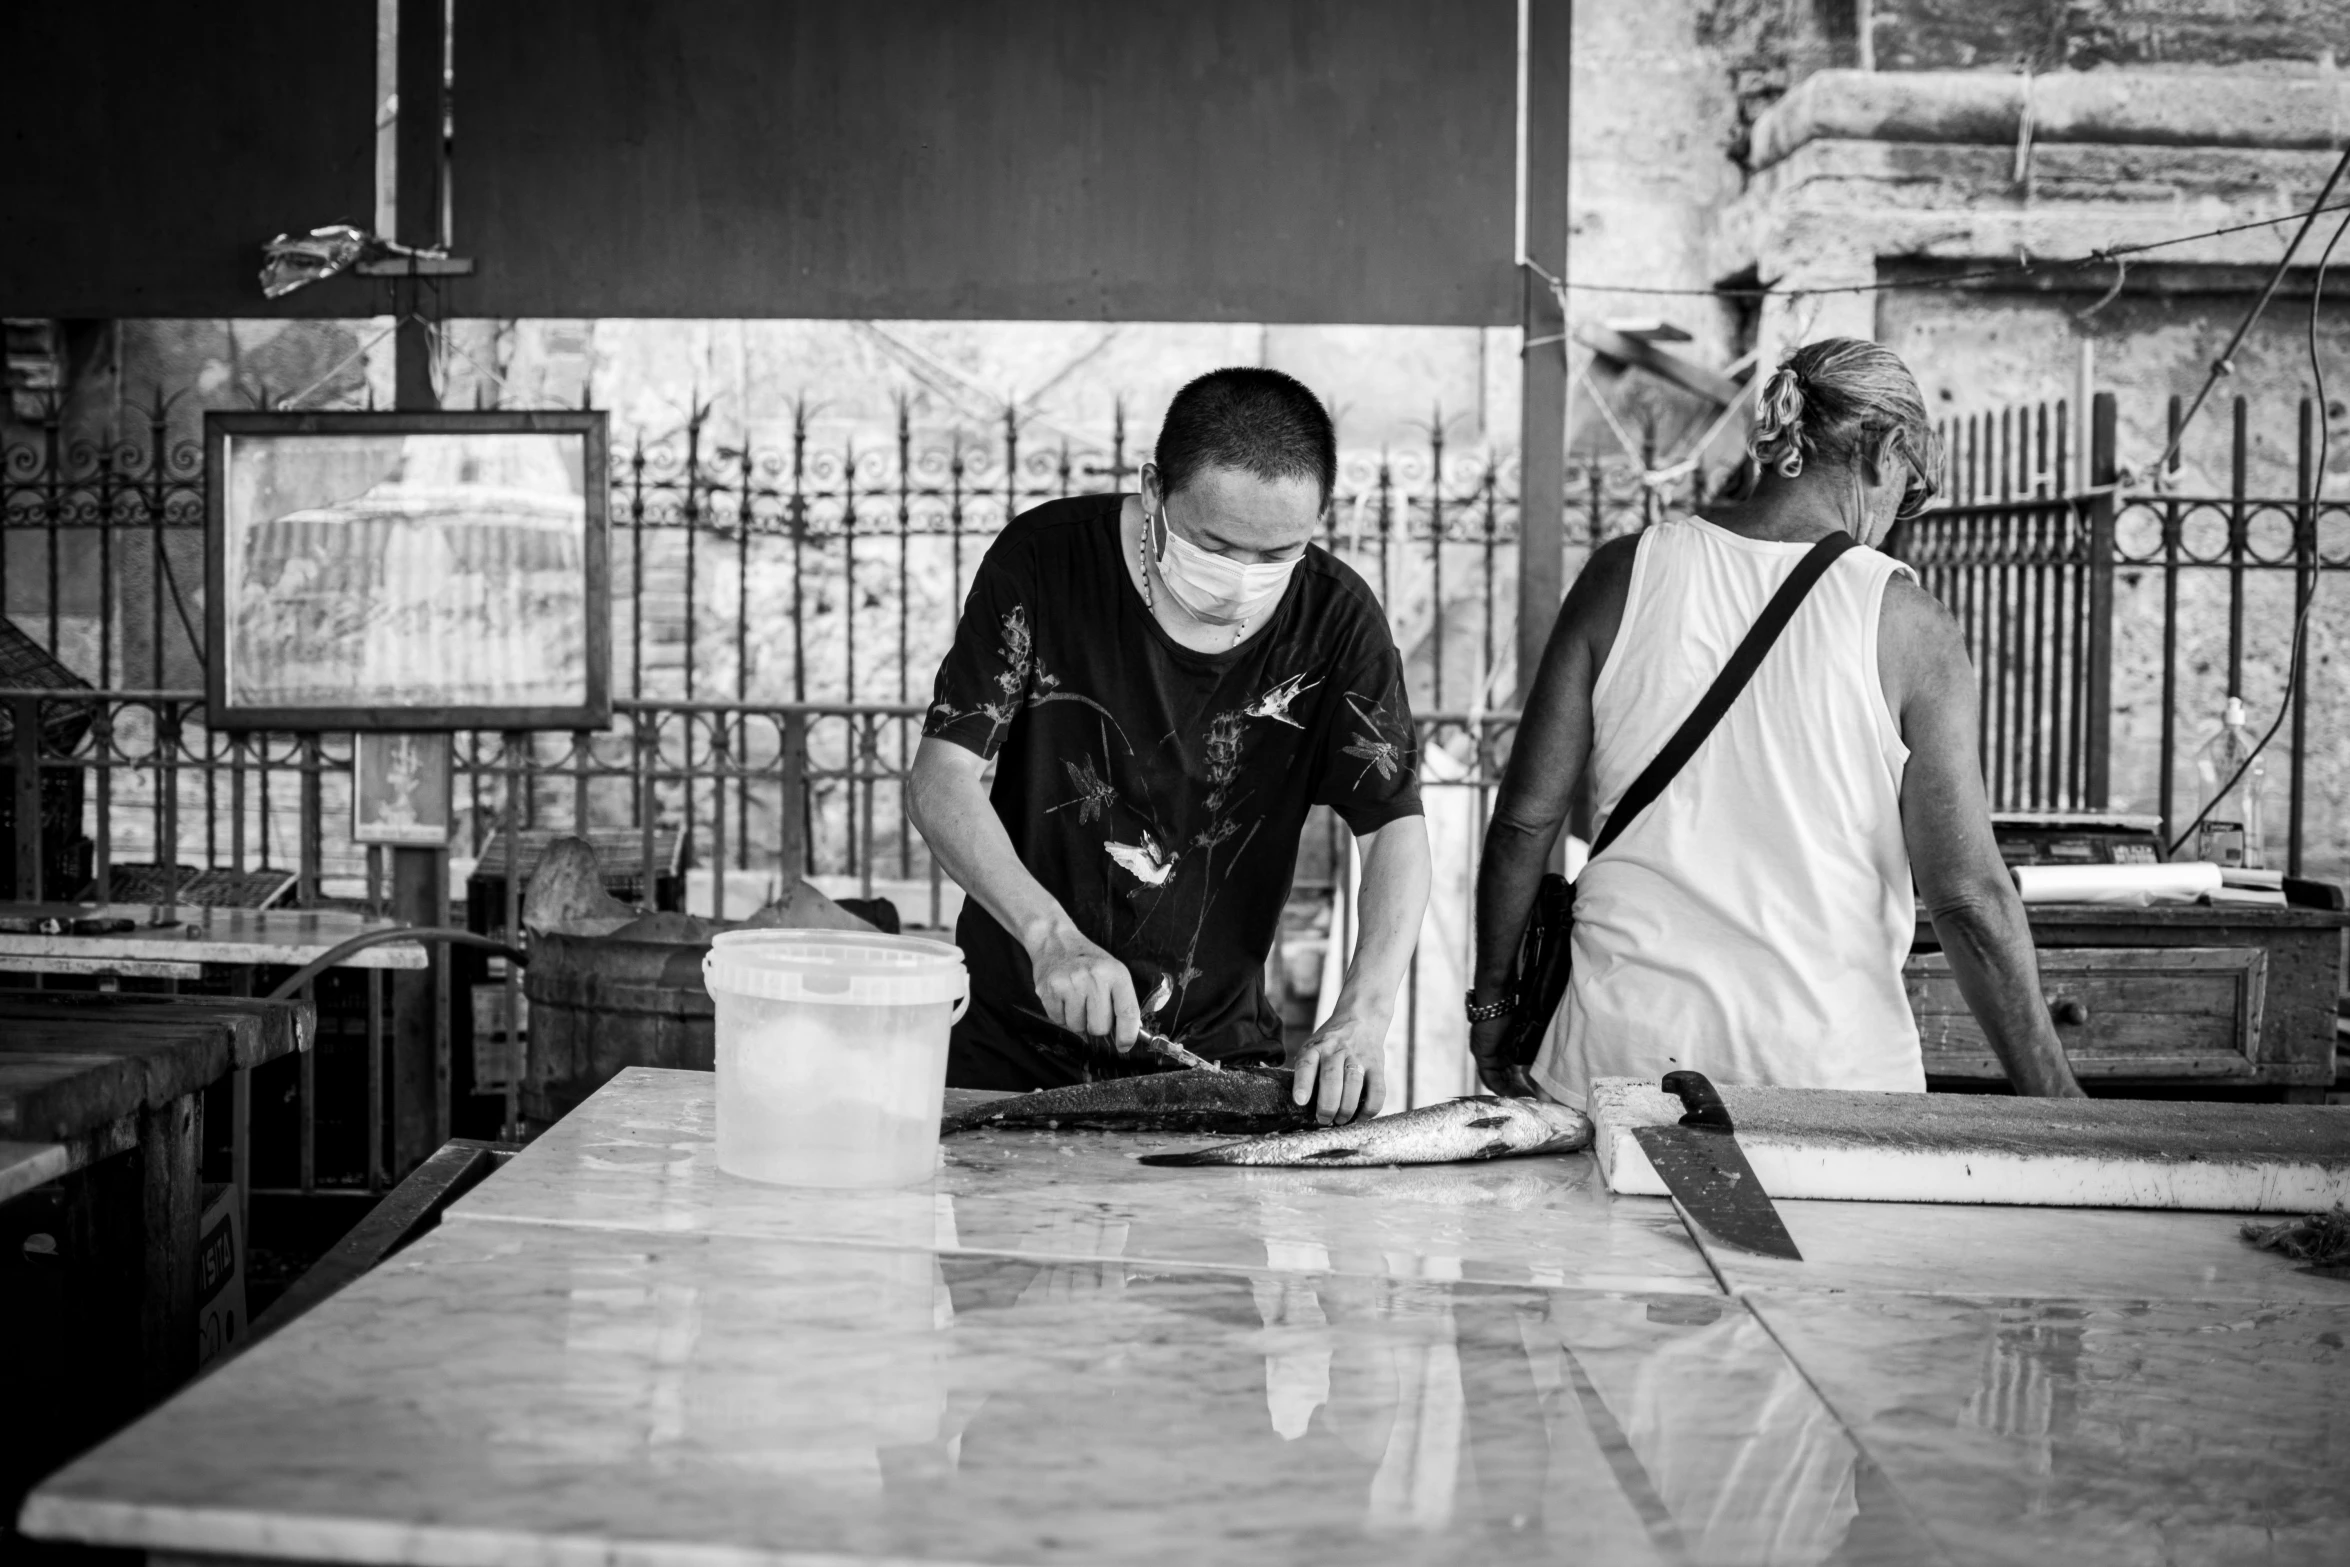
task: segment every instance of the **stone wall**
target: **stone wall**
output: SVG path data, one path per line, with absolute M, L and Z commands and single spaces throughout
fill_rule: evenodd
M 1875 67 L 1880 70 L 2002 69 L 2044 71 L 2112 66 L 2232 66 L 2350 56 L 2350 10 L 2335 0 L 1870 0 Z

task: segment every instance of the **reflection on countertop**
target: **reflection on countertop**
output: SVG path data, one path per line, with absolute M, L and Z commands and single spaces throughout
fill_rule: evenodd
M 2350 1287 L 2335 1304 L 1771 1295 L 1750 1297 L 1751 1307 L 1943 1542 L 1962 1560 L 1991 1562 L 2339 1564 L 2350 1557 Z
M 1927 1554 L 1828 1410 L 1751 1315 L 1719 1296 L 1605 1293 L 1337 1274 L 1317 1276 L 619 1232 L 513 1223 L 445 1228 L 41 1488 L 28 1524 L 112 1543 L 372 1560 L 550 1560 L 594 1552 L 648 1563 L 714 1549 L 977 1561 L 1410 1562 L 1465 1559 L 1825 1563 L 1859 1533 Z
M 1664 1201 L 1610 1196 L 1582 1157 L 1410 1170 L 1154 1170 L 1133 1158 L 1174 1139 L 994 1132 L 953 1140 L 929 1186 L 874 1194 L 765 1188 L 714 1169 L 707 1075 L 630 1071 L 454 1207 L 440 1229 L 40 1487 L 26 1508 L 29 1533 L 171 1552 L 300 1559 L 704 1567 L 1037 1562 L 1777 1564 L 2328 1563 L 2350 1560 L 2350 1289 L 2244 1247 L 2217 1215 L 1788 1203 L 1804 1265 L 1714 1254 L 1725 1292 Z
M 933 1188 L 880 1192 L 833 1192 L 767 1187 L 717 1170 L 714 1151 L 714 1078 L 706 1073 L 630 1068 L 449 1212 L 451 1221 L 556 1223 L 664 1234 L 710 1234 L 1156 1262 L 1608 1289 L 1719 1291 L 1713 1275 L 1666 1200 L 1608 1194 L 1592 1160 L 1582 1155 L 1399 1170 L 1155 1169 L 1136 1164 L 1136 1154 L 1183 1145 L 1184 1139 L 1077 1132 L 981 1131 L 948 1138 Z

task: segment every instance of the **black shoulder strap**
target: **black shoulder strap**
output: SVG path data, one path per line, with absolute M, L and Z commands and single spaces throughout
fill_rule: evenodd
M 1858 544 L 1848 533 L 1838 531 L 1818 541 L 1774 594 L 1713 683 L 1678 730 L 1626 790 L 1589 851 L 1592 858 L 1604 851 L 1665 789 L 1731 708 L 1814 585 L 1839 556 Z

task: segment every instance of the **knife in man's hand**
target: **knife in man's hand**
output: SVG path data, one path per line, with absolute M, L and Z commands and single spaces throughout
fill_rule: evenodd
M 1687 1111 L 1677 1125 L 1633 1127 L 1633 1134 L 1685 1215 L 1717 1241 L 1762 1255 L 1801 1261 L 1801 1255 L 1739 1147 L 1730 1114 L 1715 1088 L 1702 1073 L 1676 1070 L 1662 1078 L 1662 1090 L 1681 1099 Z

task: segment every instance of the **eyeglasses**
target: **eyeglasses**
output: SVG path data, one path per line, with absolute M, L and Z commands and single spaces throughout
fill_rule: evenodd
M 1901 455 L 1910 474 L 1895 514 L 1896 521 L 1907 521 L 1919 515 L 1941 492 L 1941 464 L 1939 460 L 1924 461 L 1908 450 L 1908 443 L 1903 441 Z

